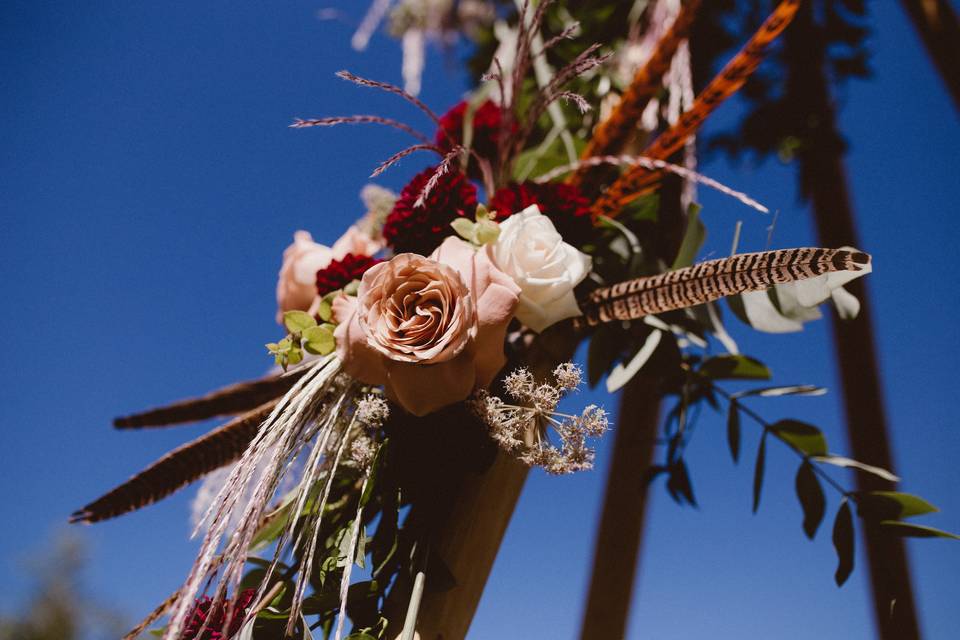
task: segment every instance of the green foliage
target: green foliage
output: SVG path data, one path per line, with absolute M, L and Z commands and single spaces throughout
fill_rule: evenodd
M 857 494 L 857 501 L 861 517 L 879 520 L 893 520 L 931 513 L 939 511 L 936 507 L 920 497 L 907 493 L 891 491 L 872 491 Z
M 730 379 L 743 379 L 766 380 L 772 376 L 769 369 L 756 359 L 742 355 L 725 354 L 727 355 L 715 356 L 704 361 L 698 370 L 700 374 L 713 380 Z
M 937 537 L 958 540 L 960 540 L 960 536 L 931 527 L 893 520 L 894 521 L 881 521 L 880 524 L 889 531 L 901 536 L 926 538 Z
M 838 564 L 835 574 L 835 581 L 838 586 L 842 586 L 851 574 L 854 567 L 855 545 L 852 515 L 847 498 L 842 501 L 835 517 L 832 535 L 832 540 L 838 559 Z
M 727 439 L 730 452 L 734 463 L 738 463 L 740 450 L 741 436 L 741 422 L 739 410 L 739 406 L 736 400 L 731 400 L 729 404 L 727 422 Z
M 808 538 L 813 539 L 824 516 L 826 503 L 824 493 L 813 467 L 810 462 L 805 460 L 799 467 L 795 482 L 796 493 L 801 504 L 804 516 L 803 523 L 803 528 Z
M 753 498 L 752 507 L 753 513 L 756 513 L 759 507 L 766 462 L 766 443 L 768 431 L 764 430 L 760 440 L 754 468 L 753 485 Z
M 827 444 L 824 436 L 820 429 L 809 424 L 794 420 L 786 419 L 775 423 L 769 428 L 777 437 L 786 442 L 807 456 L 824 456 L 827 452 Z

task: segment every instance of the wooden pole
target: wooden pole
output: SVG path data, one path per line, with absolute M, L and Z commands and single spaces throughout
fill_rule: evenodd
M 596 538 L 590 588 L 582 623 L 580 637 L 584 640 L 608 640 L 625 637 L 645 521 L 647 497 L 647 472 L 654 452 L 660 402 L 656 381 L 638 374 L 627 385 L 621 394 L 618 414 L 614 429 L 616 434 L 605 493 L 604 503 Z
M 823 246 L 859 246 L 850 194 L 843 161 L 843 145 L 825 71 L 825 53 L 810 3 L 806 3 L 797 16 L 794 30 L 787 33 L 788 99 L 798 101 L 793 107 L 801 109 L 809 130 L 802 133 L 804 145 L 799 155 L 801 192 L 811 200 L 819 239 Z M 848 432 L 853 458 L 888 469 L 894 469 L 876 352 L 870 306 L 863 280 L 856 280 L 845 286 L 861 301 L 861 311 L 855 321 L 842 321 L 835 317 L 832 322 Z M 865 524 L 863 533 L 870 574 L 875 619 L 881 640 L 909 640 L 921 638 L 913 594 L 908 560 L 902 540 Z M 870 474 L 857 473 L 857 488 L 862 491 L 890 489 L 890 484 Z
M 916 28 L 918 33 L 953 99 L 956 107 L 960 110 L 960 22 L 950 0 L 901 0 L 901 4 Z

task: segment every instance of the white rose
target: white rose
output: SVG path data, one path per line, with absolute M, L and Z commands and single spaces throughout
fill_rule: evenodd
M 496 241 L 486 246 L 490 258 L 499 269 L 511 277 L 521 290 L 515 315 L 525 325 L 538 332 L 563 319 L 581 315 L 573 290 L 588 274 L 591 268 L 591 258 L 565 242 L 549 218 L 542 214 L 535 204 L 508 218 L 500 224 L 500 234 Z

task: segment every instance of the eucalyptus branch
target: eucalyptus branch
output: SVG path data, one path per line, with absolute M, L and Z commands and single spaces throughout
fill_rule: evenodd
M 792 443 L 785 439 L 773 428 L 773 424 L 766 420 L 752 409 L 744 404 L 734 395 L 710 382 L 710 388 L 725 398 L 732 404 L 736 404 L 737 408 L 763 427 L 764 432 L 772 435 L 806 462 L 820 462 L 817 457 L 802 451 Z M 811 469 L 822 479 L 846 498 L 858 504 L 858 497 L 856 493 L 846 489 L 819 466 L 811 465 Z

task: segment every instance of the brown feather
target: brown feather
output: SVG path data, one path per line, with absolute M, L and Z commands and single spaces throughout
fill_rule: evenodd
M 219 416 L 232 415 L 257 408 L 269 401 L 280 397 L 288 391 L 304 373 L 306 368 L 280 375 L 273 375 L 257 380 L 242 382 L 227 386 L 200 397 L 183 400 L 175 403 L 128 416 L 116 418 L 113 423 L 116 428 L 125 429 L 149 427 L 158 427 L 197 421 Z
M 582 159 L 598 156 L 619 154 L 636 130 L 638 122 L 652 97 L 660 90 L 664 74 L 668 71 L 678 47 L 686 39 L 700 4 L 700 0 L 689 0 L 683 6 L 670 28 L 659 40 L 653 53 L 644 66 L 638 70 L 619 102 L 606 119 L 596 127 L 590 140 L 581 155 Z M 579 185 L 591 168 L 584 165 L 568 178 L 568 182 Z
M 839 271 L 859 271 L 870 262 L 870 256 L 864 253 L 840 249 L 798 248 L 736 255 L 730 258 L 708 261 L 689 267 L 657 275 L 623 282 L 594 291 L 580 305 L 584 315 L 574 320 L 579 328 L 615 321 L 637 319 L 644 316 L 694 306 L 735 294 L 768 289 L 773 285 L 811 278 L 825 273 Z
M 255 409 L 235 418 L 214 430 L 173 450 L 142 471 L 133 476 L 126 482 L 72 514 L 69 521 L 91 523 L 115 517 L 154 503 L 210 472 L 235 460 L 243 453 L 256 434 L 259 427 L 279 400 L 272 400 Z
M 738 91 L 762 61 L 767 46 L 777 38 L 792 20 L 802 0 L 782 0 L 749 41 L 696 98 L 690 109 L 684 113 L 674 125 L 664 132 L 645 149 L 642 155 L 659 160 L 665 160 L 681 148 L 713 111 L 729 97 Z M 631 201 L 642 195 L 651 191 L 663 175 L 662 171 L 652 171 L 638 166 L 624 174 L 602 193 L 595 203 L 592 210 L 595 216 L 614 216 Z

